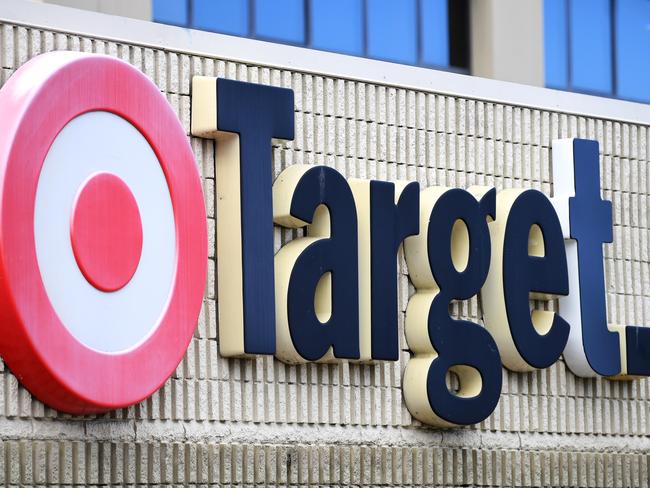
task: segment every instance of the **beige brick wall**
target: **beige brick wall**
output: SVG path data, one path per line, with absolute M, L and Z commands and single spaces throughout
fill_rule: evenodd
M 561 361 L 549 369 L 529 374 L 504 372 L 502 397 L 494 414 L 481 424 L 462 429 L 434 430 L 412 419 L 402 400 L 401 377 L 409 356 L 404 340 L 401 361 L 394 363 L 289 366 L 265 356 L 252 360 L 228 360 L 219 356 L 216 318 L 214 244 L 214 142 L 192 138 L 191 142 L 204 183 L 210 235 L 209 275 L 203 312 L 187 354 L 174 375 L 159 392 L 141 404 L 102 416 L 76 417 L 57 413 L 32 398 L 7 368 L 1 368 L 0 407 L 0 484 L 240 484 L 324 485 L 335 483 L 359 485 L 530 486 L 647 486 L 650 467 L 650 394 L 648 380 L 622 383 L 574 377 Z M 649 235 L 650 162 L 649 127 L 533 109 L 268 68 L 179 53 L 0 23 L 0 60 L 3 84 L 21 64 L 40 53 L 61 49 L 109 54 L 126 60 L 151 77 L 169 99 L 189 135 L 191 75 L 201 74 L 283 86 L 295 90 L 296 139 L 274 147 L 275 175 L 290 163 L 330 164 L 349 177 L 418 180 L 421 185 L 531 187 L 550 193 L 550 143 L 554 138 L 574 136 L 596 139 L 601 143 L 603 194 L 614 202 L 614 244 L 605 247 L 609 322 L 650 325 L 650 276 Z M 402 261 L 399 288 L 402 317 L 411 290 Z M 476 299 L 457 306 L 457 314 L 477 319 L 480 313 Z M 277 248 L 291 236 L 276 229 Z

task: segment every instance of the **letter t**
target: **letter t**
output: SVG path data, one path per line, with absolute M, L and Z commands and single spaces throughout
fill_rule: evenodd
M 217 275 L 220 350 L 223 356 L 238 356 L 275 353 L 274 250 L 273 233 L 272 188 L 273 169 L 271 139 L 276 138 L 292 140 L 294 136 L 294 99 L 293 90 L 231 80 L 206 77 L 194 77 L 192 103 L 192 135 L 216 139 Z

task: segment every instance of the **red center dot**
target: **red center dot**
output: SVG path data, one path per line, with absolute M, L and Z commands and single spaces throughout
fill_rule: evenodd
M 112 173 L 99 173 L 90 177 L 81 187 L 74 203 L 71 226 L 71 239 L 73 252 L 77 263 L 86 280 L 96 288 L 106 292 L 118 291 L 129 282 L 135 273 L 141 256 L 143 237 L 141 220 L 136 200 L 125 182 Z

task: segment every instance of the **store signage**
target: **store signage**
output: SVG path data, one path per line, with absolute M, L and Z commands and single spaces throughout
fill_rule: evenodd
M 598 142 L 574 139 L 553 142 L 553 199 L 536 190 L 472 187 L 466 190 L 440 187 L 419 188 L 418 183 L 348 180 L 332 167 L 292 164 L 272 182 L 272 139 L 294 139 L 294 103 L 292 90 L 211 77 L 193 78 L 192 134 L 216 139 L 217 258 L 220 352 L 225 356 L 273 355 L 287 363 L 397 360 L 400 353 L 397 296 L 397 253 L 402 244 L 410 278 L 415 290 L 408 303 L 403 331 L 411 354 L 403 379 L 405 401 L 413 417 L 440 427 L 478 423 L 491 414 L 499 399 L 502 379 L 501 364 L 514 371 L 530 371 L 551 366 L 562 354 L 573 373 L 586 377 L 598 375 L 621 379 L 650 375 L 650 328 L 607 324 L 602 244 L 612 242 L 611 202 L 600 199 Z M 450 303 L 480 296 L 485 328 L 473 320 L 460 320 L 450 315 Z M 303 229 L 302 235 L 288 242 L 274 255 L 274 225 L 289 229 Z M 459 388 L 449 388 L 447 380 L 449 371 L 456 373 Z M 559 310 L 550 310 L 550 300 L 559 298 Z M 533 299 L 547 307 L 532 307 Z
M 17 70 L 0 91 L 0 353 L 17 378 L 40 400 L 59 410 L 74 413 L 91 413 L 124 407 L 148 397 L 160 387 L 177 367 L 193 335 L 203 298 L 207 260 L 206 217 L 201 185 L 188 139 L 178 119 L 156 86 L 136 68 L 111 57 L 58 51 L 36 57 Z
M 395 361 L 406 346 L 411 353 L 403 379 L 405 401 L 414 418 L 439 427 L 481 422 L 494 410 L 501 392 L 501 364 L 516 372 L 550 367 L 562 354 L 575 375 L 625 378 L 650 375 L 650 328 L 607 324 L 602 244 L 612 240 L 611 203 L 601 199 L 597 142 L 574 139 L 553 144 L 553 199 L 529 189 L 419 187 L 418 183 L 347 179 L 330 166 L 291 165 L 272 182 L 272 138 L 291 140 L 294 136 L 294 103 L 292 90 L 222 79 L 194 77 L 192 101 L 192 134 L 216 139 L 217 267 L 220 353 L 228 358 L 271 354 L 286 362 Z M 207 259 L 206 215 L 200 181 L 184 129 L 155 85 L 131 65 L 107 56 L 60 52 L 38 56 L 19 69 L 0 91 L 0 353 L 21 382 L 38 398 L 59 410 L 76 413 L 98 412 L 128 406 L 151 395 L 175 370 L 192 336 L 203 298 Z M 400 345 L 397 256 L 402 247 L 415 293 L 409 299 L 404 326 L 407 345 Z M 464 321 L 450 315 L 450 303 L 479 295 L 484 316 Z M 275 225 L 299 234 L 274 255 Z M 457 376 L 457 388 L 448 387 L 449 371 Z M 559 297 L 559 311 L 548 305 Z

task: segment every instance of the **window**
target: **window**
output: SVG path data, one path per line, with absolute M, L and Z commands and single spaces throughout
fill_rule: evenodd
M 267 39 L 283 41 L 298 44 L 305 44 L 304 0 L 255 0 L 254 17 L 255 32 L 258 37 Z
M 311 0 L 311 22 L 312 48 L 321 49 L 349 54 L 362 55 L 364 51 L 363 4 L 362 0 Z
M 153 0 L 153 20 L 162 23 L 303 46 L 323 50 L 409 64 L 448 69 L 467 72 L 469 67 L 469 0 Z
M 448 66 L 450 61 L 449 50 L 449 25 L 448 4 L 446 0 L 421 0 L 420 10 L 421 48 L 422 63 L 426 65 L 443 66 Z
M 393 0 L 367 0 L 367 7 L 368 45 L 367 49 L 369 57 L 412 64 L 416 64 L 418 60 L 417 41 L 416 0 L 401 0 L 397 3 Z
M 154 0 L 152 12 L 154 21 L 169 24 L 183 26 L 187 25 L 189 20 L 188 11 L 188 4 L 187 0 Z
M 650 102 L 650 0 L 619 0 L 616 4 L 616 22 L 615 26 L 616 36 L 616 77 L 618 94 L 622 97 L 646 102 Z
M 611 19 L 610 0 L 570 0 L 570 37 L 571 77 L 572 85 L 576 90 L 607 94 L 612 93 L 612 80 Z
M 248 0 L 194 0 L 192 3 L 192 20 L 191 24 L 194 28 L 242 36 L 247 35 L 249 31 L 248 26 Z
M 607 95 L 640 101 L 650 102 L 650 18 L 650 0 L 544 0 L 544 34 L 546 85 L 553 88 L 565 89 L 600 95 Z
M 568 55 L 568 21 L 567 0 L 544 0 L 544 47 L 545 77 L 546 85 L 552 88 L 565 89 L 569 89 L 569 77 L 568 70 L 569 66 Z

